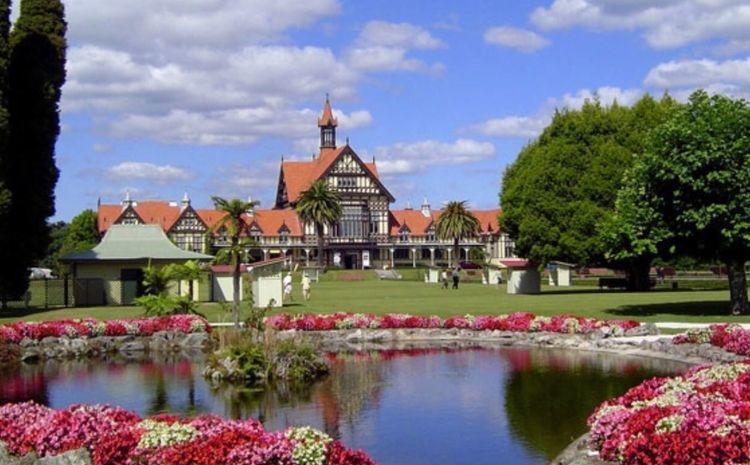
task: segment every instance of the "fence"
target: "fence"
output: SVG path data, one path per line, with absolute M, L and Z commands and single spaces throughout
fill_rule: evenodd
M 28 290 L 22 299 L 4 302 L 5 308 L 40 308 L 65 307 L 72 304 L 72 280 L 67 277 L 62 278 L 48 279 L 36 279 L 30 281 Z

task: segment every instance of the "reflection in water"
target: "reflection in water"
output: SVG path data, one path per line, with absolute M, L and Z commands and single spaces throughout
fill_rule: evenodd
M 586 432 L 586 419 L 603 400 L 621 395 L 624 391 L 657 373 L 684 371 L 685 365 L 648 359 L 624 357 L 613 357 L 609 355 L 576 351 L 559 351 L 536 349 L 509 349 L 499 354 L 509 362 L 510 372 L 505 384 L 505 408 L 511 428 L 511 433 L 551 460 L 574 439 Z
M 670 374 L 685 368 L 681 364 L 584 352 L 538 349 L 503 348 L 449 350 L 429 349 L 392 350 L 331 355 L 332 375 L 311 386 L 299 387 L 281 384 L 265 389 L 221 385 L 213 388 L 202 378 L 203 356 L 161 358 L 142 361 L 123 360 L 47 362 L 8 368 L 0 372 L 0 403 L 33 400 L 58 408 L 81 402 L 116 404 L 145 415 L 169 411 L 187 416 L 210 412 L 233 418 L 257 417 L 273 430 L 307 423 L 354 447 L 364 449 L 383 465 L 443 465 L 512 463 L 522 465 L 544 464 L 584 430 L 586 418 L 597 404 L 656 374 Z

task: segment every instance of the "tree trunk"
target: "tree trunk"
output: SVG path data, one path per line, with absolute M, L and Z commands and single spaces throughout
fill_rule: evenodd
M 745 269 L 745 258 L 734 257 L 726 261 L 728 274 L 730 293 L 730 306 L 731 314 L 735 315 L 746 314 L 748 311 L 748 297 L 746 276 Z
M 233 240 L 233 248 L 235 251 L 233 277 L 233 313 L 234 325 L 236 329 L 240 329 L 240 287 L 241 265 L 241 259 L 239 251 L 237 250 L 238 240 Z
M 453 248 L 453 252 L 455 264 L 455 266 L 458 266 L 460 262 L 460 251 L 459 238 L 455 236 L 454 241 Z
M 632 291 L 641 292 L 649 291 L 651 287 L 650 276 L 650 271 L 652 259 L 649 255 L 649 257 L 638 257 L 631 263 L 628 272 L 628 290 Z
M 316 223 L 317 245 L 317 264 L 319 268 L 323 268 L 324 264 L 324 257 L 323 253 L 324 245 L 324 228 L 322 223 Z

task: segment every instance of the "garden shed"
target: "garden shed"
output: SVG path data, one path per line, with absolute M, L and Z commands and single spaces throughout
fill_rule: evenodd
M 548 264 L 547 268 L 549 275 L 549 286 L 558 286 L 567 287 L 572 285 L 572 268 L 576 265 L 569 263 L 557 261 L 553 261 Z
M 541 275 L 538 269 L 525 259 L 506 259 L 500 260 L 500 264 L 508 270 L 507 294 L 539 294 L 541 291 Z
M 112 225 L 97 246 L 90 250 L 71 254 L 61 257 L 61 262 L 70 265 L 74 284 L 74 301 L 76 306 L 113 305 L 129 305 L 143 293 L 143 268 L 150 266 L 161 267 L 171 264 L 181 264 L 191 260 L 198 261 L 213 260 L 212 256 L 180 249 L 169 240 L 159 225 Z
M 212 283 L 212 296 L 211 300 L 215 302 L 229 302 L 233 301 L 233 277 L 234 265 L 215 265 L 211 267 Z M 244 288 L 243 284 L 244 280 L 241 275 L 240 284 L 240 300 L 244 299 Z M 242 274 L 246 273 L 248 265 L 242 264 L 240 270 Z
M 441 268 L 432 266 L 430 266 L 425 269 L 425 283 L 439 283 L 440 281 Z
M 274 259 L 258 262 L 247 265 L 247 270 L 250 275 L 252 286 L 252 290 L 253 306 L 257 308 L 270 307 L 283 307 L 283 282 L 282 274 L 287 262 L 286 258 L 282 257 Z

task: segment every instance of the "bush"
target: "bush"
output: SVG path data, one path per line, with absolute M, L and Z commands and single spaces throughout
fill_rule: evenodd
M 263 343 L 255 342 L 249 331 L 227 331 L 219 337 L 221 348 L 209 357 L 203 376 L 216 380 L 225 380 L 250 384 L 257 384 L 275 381 L 297 383 L 310 382 L 328 373 L 328 365 L 312 346 L 291 341 L 283 341 L 267 340 Z
M 300 344 L 293 341 L 289 340 L 278 343 L 273 354 L 273 365 L 274 376 L 278 379 L 283 379 L 292 382 L 307 382 L 312 381 L 328 373 L 329 367 L 313 347 L 307 344 Z
M 197 311 L 198 304 L 187 296 L 181 296 L 177 297 L 162 295 L 144 295 L 134 300 L 136 304 L 144 308 L 144 314 L 147 316 L 162 316 L 177 315 L 194 314 L 204 316 Z

